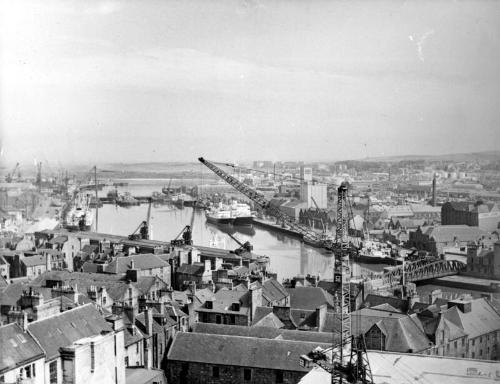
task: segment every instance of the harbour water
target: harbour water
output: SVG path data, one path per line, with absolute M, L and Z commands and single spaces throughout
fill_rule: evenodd
M 305 245 L 300 241 L 283 234 L 255 227 L 224 227 L 207 224 L 204 211 L 194 211 L 193 241 L 195 245 L 212 246 L 228 249 L 235 249 L 240 246 L 226 233 L 229 232 L 241 242 L 250 241 L 256 254 L 270 256 L 270 269 L 278 274 L 279 280 L 295 276 L 308 274 L 317 275 L 325 279 L 331 279 L 333 271 L 333 256 L 321 250 Z M 105 205 L 99 209 L 98 232 L 120 235 L 129 235 L 146 219 L 148 206 L 144 204 L 127 208 L 112 205 Z M 167 205 L 153 205 L 151 213 L 152 238 L 156 240 L 169 241 L 175 238 L 191 220 L 193 209 L 189 207 L 181 209 Z M 140 196 L 148 196 L 154 191 L 161 191 L 161 187 L 167 185 L 170 180 L 156 179 L 133 179 L 127 180 L 128 186 L 118 187 L 118 192 L 129 192 L 133 195 Z M 362 265 L 353 264 L 353 269 L 362 268 L 377 272 L 383 269 L 385 265 Z M 99 192 L 99 196 L 105 196 L 108 191 L 114 188 L 105 188 Z M 173 180 L 171 186 L 180 185 L 180 180 Z M 187 180 L 182 180 L 185 185 Z

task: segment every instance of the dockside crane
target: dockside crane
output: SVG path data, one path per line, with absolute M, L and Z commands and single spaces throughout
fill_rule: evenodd
M 273 205 L 270 201 L 266 199 L 264 195 L 254 190 L 248 186 L 218 167 L 213 163 L 201 157 L 198 160 L 206 166 L 222 179 L 232 186 L 238 191 L 246 196 L 261 208 L 266 210 L 271 214 L 290 227 L 294 231 L 300 234 L 306 243 L 312 244 L 316 246 L 327 248 L 332 248 L 333 242 L 328 239 L 323 239 L 314 231 L 304 226 L 299 224 L 292 218 L 281 211 L 277 205 Z
M 170 241 L 171 245 L 174 246 L 193 245 L 192 234 L 194 223 L 195 211 L 194 206 L 192 209 L 192 213 L 191 217 L 190 224 L 185 226 L 182 230 L 174 239 Z
M 150 238 L 150 222 L 151 212 L 152 198 L 148 198 L 148 205 L 147 216 L 146 220 L 141 222 L 141 223 L 131 235 L 129 235 L 129 239 L 132 240 L 140 240 L 138 239 L 149 240 Z
M 374 384 L 364 342 L 363 336 L 353 336 L 351 331 L 350 298 L 350 279 L 351 275 L 350 256 L 356 254 L 358 249 L 351 244 L 348 239 L 348 227 L 350 208 L 348 197 L 348 183 L 342 183 L 338 188 L 335 242 L 327 239 L 295 223 L 295 221 L 270 203 L 263 195 L 255 191 L 212 163 L 200 157 L 199 161 L 210 169 L 222 179 L 260 206 L 286 223 L 294 230 L 302 234 L 304 239 L 333 252 L 335 257 L 333 274 L 335 309 L 340 322 L 340 342 L 334 344 L 325 350 L 318 348 L 305 355 L 301 356 L 300 363 L 304 366 L 308 366 L 312 363 L 320 366 L 331 373 L 331 383 L 353 383 Z
M 6 175 L 5 179 L 7 183 L 11 183 L 13 180 L 15 176 L 15 173 L 18 169 L 20 164 L 21 163 L 17 162 L 13 169 L 10 173 Z

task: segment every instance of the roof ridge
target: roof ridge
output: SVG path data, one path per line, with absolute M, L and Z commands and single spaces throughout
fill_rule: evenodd
M 93 305 L 93 303 L 85 303 L 87 304 L 80 305 L 62 312 L 60 312 L 49 317 L 47 317 L 40 319 L 35 320 L 29 323 L 28 324 L 28 329 L 31 324 L 37 323 L 43 321 L 52 319 L 59 316 L 75 310 L 83 308 L 87 306 Z

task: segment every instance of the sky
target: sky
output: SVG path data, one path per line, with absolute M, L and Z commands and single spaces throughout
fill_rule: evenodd
M 500 149 L 500 78 L 500 2 L 483 0 L 459 1 L 345 1 L 309 0 L 254 1 L 88 0 L 0 1 L 0 119 L 1 159 L 3 163 L 43 161 L 54 164 L 76 163 L 194 161 L 200 156 L 219 161 L 280 160 L 326 161 L 407 154 L 445 154 Z

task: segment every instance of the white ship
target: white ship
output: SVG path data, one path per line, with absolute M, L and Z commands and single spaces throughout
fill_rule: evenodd
M 206 217 L 209 222 L 216 224 L 228 225 L 243 226 L 248 226 L 253 224 L 254 215 L 252 213 L 248 204 L 240 203 L 233 201 L 230 205 L 226 205 L 221 203 L 211 208 L 210 210 L 206 211 Z
M 64 227 L 71 231 L 89 231 L 92 227 L 94 216 L 92 211 L 89 207 L 89 195 L 78 194 L 76 198 L 74 203 L 66 214 Z

